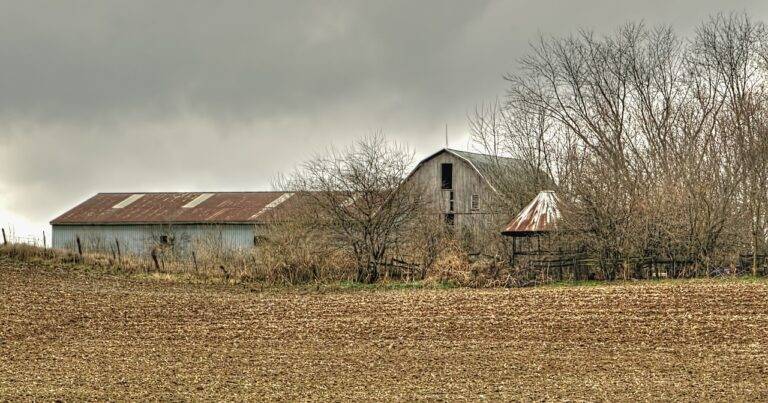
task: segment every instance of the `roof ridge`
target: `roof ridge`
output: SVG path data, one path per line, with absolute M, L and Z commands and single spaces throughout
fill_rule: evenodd
M 202 193 L 225 194 L 236 194 L 240 193 L 244 194 L 263 193 L 289 193 L 288 191 L 278 190 L 271 191 L 152 191 L 154 192 L 139 191 L 129 192 L 131 191 L 109 192 L 97 192 L 96 195 L 106 195 L 129 194 L 145 194 L 149 195 L 156 194 L 191 194 Z
M 461 150 L 452 148 L 445 148 L 446 151 L 462 153 L 471 154 L 485 157 L 496 158 L 500 158 L 514 160 L 521 161 L 524 159 L 514 157 L 510 157 L 501 155 L 497 155 L 482 153 L 474 151 Z

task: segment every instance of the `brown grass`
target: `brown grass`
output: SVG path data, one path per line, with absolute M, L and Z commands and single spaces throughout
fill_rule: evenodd
M 154 399 L 171 400 L 356 399 L 407 400 L 417 399 L 616 400 L 767 400 L 768 392 L 768 285 L 763 281 L 709 280 L 586 287 L 474 290 L 466 289 L 333 292 L 250 292 L 244 288 L 211 284 L 168 283 L 70 270 L 69 265 L 44 266 L 0 256 L 0 400 L 101 400 Z
M 234 250 L 202 244 L 194 245 L 195 253 L 175 253 L 170 249 L 156 248 L 157 265 L 149 253 L 141 256 L 96 252 L 86 252 L 81 256 L 75 252 L 21 244 L 0 245 L 0 257 L 5 256 L 21 261 L 43 265 L 75 263 L 98 271 L 153 278 L 162 277 L 192 280 L 198 282 L 254 283 L 269 286 L 284 286 L 345 281 L 354 278 L 355 269 L 347 257 L 339 253 L 327 252 L 329 248 L 303 243 L 299 236 L 293 236 L 288 239 L 267 242 L 259 247 L 245 250 Z

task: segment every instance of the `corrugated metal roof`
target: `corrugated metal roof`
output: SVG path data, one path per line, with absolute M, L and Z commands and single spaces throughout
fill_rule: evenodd
M 561 213 L 559 207 L 559 199 L 554 191 L 542 191 L 510 222 L 502 232 L 505 235 L 517 236 L 532 235 L 538 233 L 553 231 L 557 229 Z
M 515 170 L 523 168 L 525 163 L 524 161 L 520 159 L 502 156 L 497 156 L 453 149 L 447 149 L 445 150 L 456 155 L 468 161 L 481 173 L 485 175 L 491 175 L 498 174 L 500 170 L 510 169 Z
M 100 193 L 85 201 L 52 221 L 51 224 L 116 224 L 149 223 L 257 223 L 269 220 L 270 215 L 263 216 L 264 212 L 276 208 L 275 202 L 280 199 L 285 200 L 287 192 L 191 192 L 189 193 Z M 137 194 L 143 194 L 143 197 L 135 198 L 131 203 L 119 208 L 112 208 Z M 208 193 L 212 196 L 205 197 Z

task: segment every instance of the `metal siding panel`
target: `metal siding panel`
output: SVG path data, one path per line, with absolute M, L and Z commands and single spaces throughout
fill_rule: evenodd
M 148 251 L 151 244 L 152 230 L 151 226 L 142 225 L 132 226 L 121 225 L 107 226 L 61 226 L 53 225 L 53 248 L 76 250 L 76 237 L 80 237 L 84 252 L 111 252 L 115 247 L 115 240 L 119 240 L 121 252 L 128 254 L 140 254 Z
M 244 250 L 252 247 L 255 226 L 249 224 L 217 225 L 195 224 L 191 225 L 164 226 L 160 225 L 101 225 L 97 226 L 67 225 L 54 225 L 52 233 L 52 244 L 54 248 L 76 250 L 76 239 L 78 235 L 85 252 L 106 252 L 110 254 L 115 244 L 115 239 L 119 239 L 121 251 L 126 254 L 139 255 L 149 254 L 159 235 L 168 233 L 173 235 L 179 252 L 183 253 L 207 243 L 212 246 L 227 251 Z

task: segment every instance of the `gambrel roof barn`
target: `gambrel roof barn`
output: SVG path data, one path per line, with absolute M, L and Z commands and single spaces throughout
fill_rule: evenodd
M 479 231 L 485 229 L 485 224 L 491 224 L 498 219 L 508 219 L 507 212 L 497 211 L 494 207 L 493 198 L 498 196 L 496 179 L 501 175 L 514 174 L 521 171 L 525 162 L 516 159 L 445 148 L 429 156 L 420 162 L 405 180 L 413 182 L 414 187 L 421 188 L 425 193 L 434 209 L 442 215 L 447 223 Z

